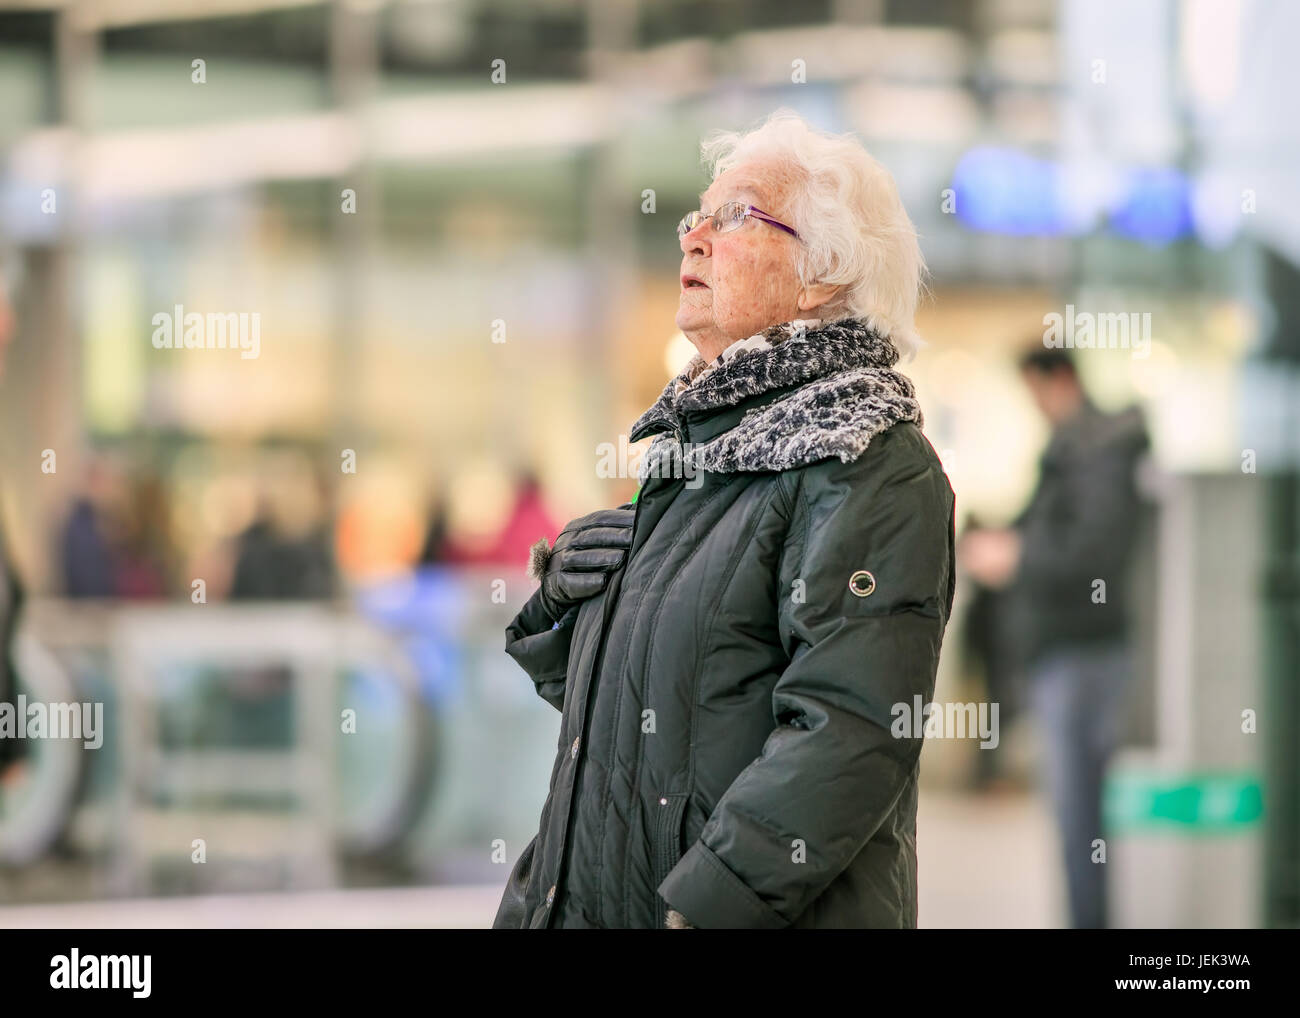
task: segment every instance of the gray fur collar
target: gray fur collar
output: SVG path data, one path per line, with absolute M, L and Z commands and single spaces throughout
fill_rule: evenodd
M 639 464 L 642 484 L 656 469 L 660 475 L 692 476 L 691 470 L 721 473 L 786 470 L 833 456 L 850 463 L 864 452 L 875 435 L 904 420 L 924 426 L 912 381 L 892 368 L 899 356 L 892 342 L 855 318 L 826 323 L 813 319 L 781 323 L 729 346 L 716 361 L 708 364 L 696 353 L 682 373 L 668 383 L 658 400 L 635 422 L 628 437 L 635 442 L 653 429 L 669 429 L 656 437 Z M 684 447 L 674 432 L 684 411 L 726 408 L 752 396 L 794 385 L 799 387 L 765 405 L 749 410 L 733 428 L 704 443 Z

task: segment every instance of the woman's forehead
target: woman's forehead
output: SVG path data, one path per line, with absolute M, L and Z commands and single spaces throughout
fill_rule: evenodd
M 719 205 L 732 200 L 743 200 L 758 204 L 769 197 L 769 189 L 762 180 L 753 175 L 733 176 L 724 173 L 718 177 L 708 189 L 700 195 L 700 208 L 704 211 L 712 193 L 714 203 Z

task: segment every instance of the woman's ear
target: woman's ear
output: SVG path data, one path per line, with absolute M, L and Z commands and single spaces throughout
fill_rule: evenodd
M 841 288 L 841 284 L 831 284 L 817 283 L 805 287 L 800 293 L 798 305 L 800 311 L 810 311 L 822 306 L 831 300 Z

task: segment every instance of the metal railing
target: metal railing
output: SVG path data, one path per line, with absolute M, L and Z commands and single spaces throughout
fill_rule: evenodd
M 107 745 L 118 764 L 108 809 L 110 851 L 109 884 L 113 894 L 137 894 L 147 888 L 150 863 L 161 857 L 221 860 L 277 859 L 287 866 L 293 886 L 318 887 L 336 883 L 339 858 L 383 850 L 412 806 L 412 789 L 423 791 L 429 777 L 428 729 L 416 671 L 396 639 L 348 607 L 321 603 L 250 603 L 234 605 L 99 603 L 36 600 L 28 605 L 15 651 L 22 690 L 30 701 L 81 703 L 87 695 L 64 662 L 91 653 L 102 663 L 113 700 Z M 198 669 L 220 681 L 273 672 L 283 679 L 290 703 L 288 738 L 281 744 L 232 745 L 164 737 L 166 702 L 178 676 Z M 55 843 L 75 810 L 91 748 L 73 739 L 35 739 L 25 787 L 0 817 L 0 864 L 21 865 L 36 860 Z M 359 669 L 381 678 L 398 707 L 384 721 L 397 725 L 395 753 L 401 758 L 400 778 L 375 790 L 370 808 L 349 817 L 338 807 L 339 746 L 348 731 L 340 693 L 347 675 Z M 248 802 L 270 798 L 292 808 L 248 808 Z

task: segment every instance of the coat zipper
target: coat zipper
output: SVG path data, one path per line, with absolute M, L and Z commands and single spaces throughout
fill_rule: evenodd
M 603 610 L 600 636 L 586 692 L 586 703 L 584 707 L 584 731 L 579 734 L 585 738 L 585 730 L 593 695 L 593 688 L 597 685 L 611 618 L 616 597 L 610 598 L 607 593 Z M 623 566 L 624 573 L 629 565 L 644 500 L 643 496 L 652 478 L 648 477 L 639 488 L 634 499 L 634 516 L 631 541 L 628 548 L 628 557 Z M 571 850 L 572 828 L 576 807 L 571 801 L 565 829 L 564 855 Z M 585 754 L 574 773 L 573 788 L 577 787 Z M 544 926 L 551 927 L 556 909 L 549 909 Z M 557 885 L 566 878 L 567 874 L 563 869 L 557 875 Z M 680 435 L 679 429 L 674 428 L 674 433 Z M 621 594 L 621 575 L 618 582 Z

